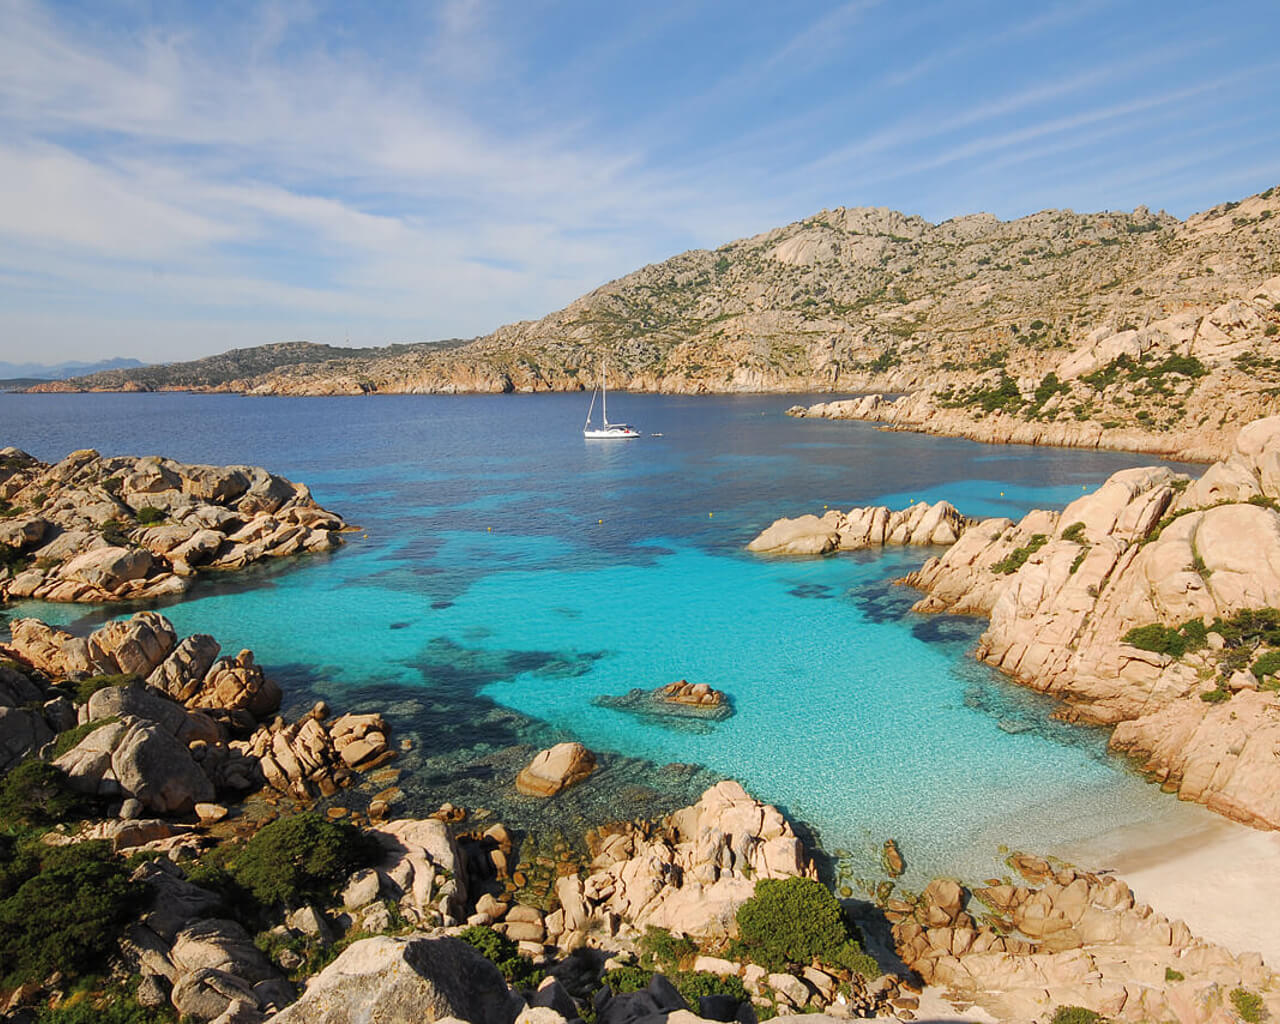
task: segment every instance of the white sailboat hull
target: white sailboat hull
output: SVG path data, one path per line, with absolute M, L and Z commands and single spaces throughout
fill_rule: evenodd
M 583 431 L 584 438 L 605 440 L 628 439 L 637 438 L 641 436 L 639 432 L 627 426 L 610 426 L 603 428 L 588 428 Z

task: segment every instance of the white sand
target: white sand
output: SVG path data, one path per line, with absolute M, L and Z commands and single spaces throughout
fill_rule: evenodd
M 1129 883 L 1137 898 L 1168 918 L 1184 920 L 1194 934 L 1238 953 L 1256 950 L 1273 969 L 1280 965 L 1280 833 L 1258 831 L 1230 821 L 1201 808 L 1181 805 L 1168 821 L 1120 828 L 1083 843 L 1052 852 L 1087 871 L 1110 870 Z

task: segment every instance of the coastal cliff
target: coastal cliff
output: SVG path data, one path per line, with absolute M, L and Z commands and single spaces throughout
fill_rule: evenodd
M 968 525 L 949 548 L 901 581 L 925 591 L 914 610 L 987 616 L 991 620 L 976 655 L 1029 687 L 1066 700 L 1062 718 L 1114 727 L 1110 748 L 1128 755 L 1170 791 L 1243 823 L 1280 830 L 1280 652 L 1280 484 L 1280 416 L 1256 421 L 1239 432 L 1232 457 L 1213 465 L 1196 481 L 1163 468 L 1123 470 L 1061 512 L 1033 511 L 1018 522 L 996 518 Z M 856 520 L 867 510 L 855 510 L 846 516 L 779 521 L 753 542 L 753 549 L 813 553 L 840 548 L 836 519 Z
M 240 350 L 193 362 L 110 372 L 38 385 L 33 391 L 211 389 L 252 394 L 481 393 L 570 391 L 593 387 L 603 357 L 618 389 L 681 394 L 786 391 L 909 393 L 906 399 L 873 415 L 901 427 L 984 439 L 1129 448 L 1210 459 L 1229 452 L 1231 424 L 1275 412 L 1280 366 L 1271 350 L 1280 322 L 1280 194 L 1273 189 L 1180 220 L 1163 213 L 1045 211 L 1009 222 L 981 213 L 936 224 L 887 209 L 839 208 L 713 250 L 692 250 L 610 282 L 542 319 L 511 324 L 479 339 L 359 350 L 295 343 Z

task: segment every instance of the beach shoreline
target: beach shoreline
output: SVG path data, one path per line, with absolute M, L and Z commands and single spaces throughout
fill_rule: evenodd
M 1280 964 L 1280 931 L 1274 924 L 1280 917 L 1280 894 L 1273 883 L 1280 860 L 1280 833 L 1258 830 L 1229 820 L 1200 807 L 1184 803 L 1162 820 L 1118 827 L 1088 840 L 1070 844 L 1052 852 L 1058 857 L 1092 872 L 1110 871 L 1130 885 L 1137 899 L 1173 920 L 1182 919 L 1196 936 L 1222 945 L 1238 953 L 1259 952 L 1268 965 Z

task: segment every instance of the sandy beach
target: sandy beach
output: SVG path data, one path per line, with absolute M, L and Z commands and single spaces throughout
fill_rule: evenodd
M 1280 866 L 1280 833 L 1259 831 L 1224 819 L 1200 807 L 1184 805 L 1173 807 L 1167 821 L 1118 828 L 1091 840 L 1056 851 L 1060 857 L 1089 870 L 1109 870 L 1129 883 L 1137 898 L 1171 919 L 1183 919 L 1195 935 L 1220 944 L 1237 953 L 1256 950 L 1272 968 L 1280 964 L 1280 894 L 1274 882 Z

